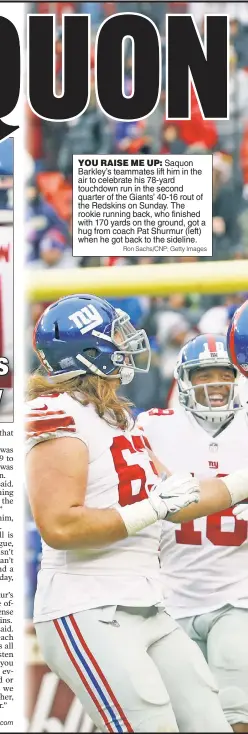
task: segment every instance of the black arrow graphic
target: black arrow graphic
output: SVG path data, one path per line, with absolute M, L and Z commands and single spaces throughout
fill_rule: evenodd
M 0 119 L 0 141 L 2 141 L 8 137 L 15 131 L 20 128 L 18 127 L 20 126 L 15 126 L 9 125 L 5 123 Z

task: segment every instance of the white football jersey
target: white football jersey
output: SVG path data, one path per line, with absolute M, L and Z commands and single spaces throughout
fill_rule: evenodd
M 43 543 L 43 552 L 35 603 L 35 621 L 45 620 L 90 608 L 109 605 L 149 606 L 163 601 L 163 594 L 159 568 L 158 550 L 162 524 L 158 522 L 135 535 L 99 549 L 94 547 L 67 551 L 55 550 Z M 111 427 L 106 421 L 99 417 L 92 405 L 84 406 L 67 394 L 40 397 L 27 404 L 27 452 L 39 442 L 64 436 L 76 437 L 86 444 L 89 454 L 89 471 L 85 503 L 86 507 L 102 509 L 128 505 L 146 498 L 150 487 L 158 482 L 158 477 L 149 457 L 140 430 L 136 427 L 126 431 Z
M 248 609 L 248 523 L 243 520 L 236 520 L 231 508 L 225 511 L 179 525 L 164 521 L 161 539 L 161 566 L 163 578 L 166 608 L 176 618 L 181 618 L 215 610 L 228 603 Z M 191 413 L 180 406 L 177 411 L 169 410 L 153 410 L 139 415 L 137 423 L 142 428 L 156 456 L 171 472 L 180 471 L 189 471 L 200 479 L 225 475 L 248 466 L 248 419 L 244 409 L 238 411 L 230 424 L 215 439 L 201 427 Z

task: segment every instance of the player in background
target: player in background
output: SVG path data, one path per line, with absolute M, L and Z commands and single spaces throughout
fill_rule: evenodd
M 127 314 L 118 312 L 101 299 L 85 295 L 63 298 L 45 311 L 35 328 L 34 345 L 47 375 L 35 374 L 30 378 L 27 411 L 27 481 L 32 511 L 43 541 L 43 553 L 35 602 L 34 620 L 39 643 L 45 660 L 51 669 L 66 682 L 82 703 L 97 727 L 105 731 L 169 731 L 222 732 L 231 730 L 222 712 L 215 683 L 202 654 L 180 627 L 164 610 L 163 593 L 158 560 L 158 551 L 162 518 L 181 521 L 218 509 L 226 508 L 243 497 L 248 490 L 241 477 L 237 495 L 235 478 L 202 483 L 199 503 L 199 482 L 187 472 L 161 481 L 147 451 L 141 432 L 135 427 L 128 404 L 115 394 L 119 385 L 130 381 L 137 370 L 136 357 L 142 353 L 148 371 L 150 359 L 149 342 L 144 331 L 134 329 Z
M 240 390 L 242 397 L 242 403 L 245 407 L 248 414 L 248 300 L 246 300 L 235 312 L 229 326 L 227 334 L 227 346 L 229 356 L 232 362 L 238 369 L 241 374 L 240 381 Z M 238 513 L 238 517 L 247 521 L 248 523 L 248 508 L 247 503 L 243 505 L 240 505 L 235 508 L 235 514 Z
M 227 346 L 230 359 L 232 362 L 247 379 L 248 377 L 248 300 L 246 300 L 235 312 L 229 325 L 227 335 Z
M 181 525 L 175 526 L 164 523 L 161 539 L 161 565 L 167 611 L 178 620 L 191 639 L 196 641 L 203 652 L 219 687 L 222 706 L 226 716 L 235 732 L 248 732 L 248 542 L 247 505 L 241 504 L 235 508 Z M 248 474 L 248 418 L 246 410 L 240 406 L 237 381 L 238 370 L 230 361 L 227 351 L 226 336 L 201 335 L 188 342 L 181 351 L 175 372 L 179 391 L 180 406 L 175 412 L 171 410 L 159 411 L 153 410 L 139 416 L 138 423 L 142 427 L 153 451 L 161 462 L 167 463 L 170 471 L 189 471 L 200 479 L 204 477 L 224 476 L 241 468 Z
M 227 344 L 229 356 L 231 361 L 238 369 L 240 373 L 240 390 L 243 404 L 248 404 L 248 300 L 246 300 L 234 313 L 227 332 Z

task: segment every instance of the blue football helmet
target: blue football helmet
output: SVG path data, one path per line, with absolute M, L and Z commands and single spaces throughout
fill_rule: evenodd
M 231 362 L 228 355 L 226 337 L 222 335 L 203 334 L 192 339 L 181 349 L 174 373 L 175 379 L 177 380 L 179 392 L 179 400 L 186 410 L 190 411 L 196 416 L 211 423 L 220 423 L 225 420 L 234 412 L 241 407 L 238 395 L 238 387 L 236 379 L 238 373 L 236 368 Z M 200 384 L 204 391 L 205 396 L 204 405 L 197 401 L 195 390 L 196 386 L 192 384 L 191 379 L 192 371 L 216 367 L 232 368 L 235 378 L 234 382 L 215 382 Z M 219 387 L 224 385 L 229 387 L 229 395 L 226 404 L 221 407 L 214 406 L 210 397 L 209 388 L 216 387 L 216 394 Z
M 128 314 L 118 309 L 113 308 L 106 300 L 87 294 L 80 294 L 67 296 L 52 304 L 44 311 L 34 330 L 33 346 L 43 366 L 51 376 L 64 380 L 79 375 L 93 374 L 110 379 L 119 377 L 121 384 L 128 384 L 133 378 L 135 372 L 148 372 L 151 358 L 149 341 L 145 331 L 135 329 L 131 323 Z M 146 362 L 140 366 L 138 357 L 141 353 Z
M 231 361 L 247 379 L 248 377 L 248 299 L 235 311 L 228 329 L 227 338 L 227 343 L 228 353 Z

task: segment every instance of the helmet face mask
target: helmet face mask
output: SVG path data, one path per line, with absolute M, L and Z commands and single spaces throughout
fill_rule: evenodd
M 115 309 L 119 316 L 112 322 L 111 333 L 111 339 L 113 343 L 117 348 L 112 357 L 113 364 L 118 368 L 123 360 L 127 366 L 132 368 L 136 372 L 148 372 L 150 367 L 151 355 L 149 341 L 146 332 L 142 329 L 136 330 L 131 323 L 128 314 L 119 309 Z M 139 367 L 139 358 L 140 354 L 146 355 L 146 362 L 145 366 Z
M 190 341 L 181 350 L 175 372 L 175 377 L 178 383 L 179 395 L 179 401 L 186 410 L 210 424 L 220 424 L 241 407 L 238 391 L 237 376 L 237 371 L 230 361 L 226 349 L 226 340 L 224 336 L 202 335 Z M 225 371 L 227 378 L 222 380 L 210 379 L 211 375 L 210 370 L 215 372 L 220 371 Z M 197 379 L 197 373 L 201 371 L 206 373 L 206 379 Z M 231 371 L 229 382 L 228 373 L 231 369 L 235 379 L 231 380 Z M 192 383 L 192 372 L 196 377 Z
M 230 413 L 233 412 L 233 407 L 235 396 L 235 391 L 237 387 L 237 382 L 223 382 L 210 382 L 202 383 L 199 385 L 195 384 L 186 389 L 187 397 L 185 404 L 185 408 L 192 411 L 194 414 L 206 419 L 215 422 L 223 416 L 223 419 L 227 418 Z M 224 402 L 222 406 L 214 406 L 212 401 L 210 392 L 214 388 L 218 394 L 224 386 L 228 388 L 228 394 L 226 402 Z M 199 387 L 204 393 L 204 402 L 199 396 Z M 181 394 L 181 401 L 184 405 L 184 401 Z
M 132 326 L 128 314 L 112 307 L 107 301 L 93 296 L 80 294 L 63 298 L 46 309 L 39 320 L 35 328 L 33 342 L 34 348 L 43 366 L 51 377 L 55 377 L 59 382 L 81 375 L 92 374 L 109 379 L 119 379 L 122 384 L 128 384 L 133 378 L 135 372 L 148 372 L 150 364 L 150 346 L 145 330 L 137 330 Z M 142 354 L 146 361 L 140 366 L 138 356 Z

